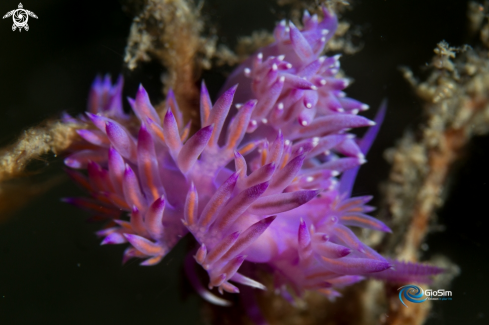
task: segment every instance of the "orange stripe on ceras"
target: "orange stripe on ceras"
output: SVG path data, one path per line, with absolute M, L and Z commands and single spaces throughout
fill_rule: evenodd
M 361 212 L 363 211 L 363 207 L 356 207 L 354 208 L 345 209 L 343 208 L 338 209 L 338 211 L 344 211 L 346 210 L 348 212 Z
M 157 127 L 156 125 L 150 124 L 149 125 L 151 129 L 158 137 L 159 138 L 164 142 L 165 142 L 165 138 L 162 129 Z
M 208 211 L 208 212 L 204 217 L 203 215 L 203 219 L 201 223 L 202 226 L 205 226 L 211 221 L 212 217 L 218 209 L 224 202 L 226 198 L 227 197 L 223 196 L 222 197 L 218 199 L 214 202 L 213 203 L 211 207 Z
M 204 124 L 208 122 L 207 121 L 210 115 L 211 106 L 208 105 L 208 101 L 207 103 L 205 100 L 201 101 L 201 102 L 203 106 L 203 120 Z
M 188 207 L 187 212 L 188 210 L 187 222 L 189 225 L 193 225 L 195 222 L 195 206 L 196 196 L 194 191 L 193 190 L 190 194 Z
M 210 253 L 209 253 L 204 261 L 205 264 L 211 264 L 213 263 L 231 248 L 229 245 L 224 245 L 221 243 L 217 245 L 216 246 Z
M 281 167 L 282 168 L 284 168 L 288 161 L 290 156 L 291 155 L 287 152 L 288 153 L 285 153 Z
M 156 264 L 160 262 L 160 261 L 163 257 L 163 255 L 159 255 L 148 259 L 145 261 L 144 262 L 145 264 L 143 265 L 151 266 Z
M 343 235 L 342 240 L 347 240 L 349 245 L 356 247 L 359 245 L 358 243 L 351 239 L 350 235 L 343 229 L 339 228 L 340 227 L 335 227 L 335 231 L 338 233 L 341 233 Z
M 343 210 L 347 209 L 352 206 L 356 206 L 360 205 L 360 206 L 357 211 L 361 211 L 361 206 L 363 203 L 362 199 L 355 199 L 343 204 L 339 207 L 339 210 Z M 355 211 L 353 210 L 348 210 L 351 211 Z
M 115 204 L 122 208 L 129 209 L 130 209 L 129 205 L 127 204 L 125 200 L 120 197 L 120 196 L 113 193 L 111 193 L 110 198 L 114 204 Z
M 216 128 L 214 128 L 211 135 L 210 140 L 209 138 L 208 144 L 211 145 L 215 143 L 217 143 L 221 130 L 219 130 Z M 217 137 L 217 140 L 214 139 Z
M 148 240 L 151 243 L 140 243 L 141 247 L 145 249 L 147 253 L 148 253 L 151 255 L 158 255 L 165 251 L 163 249 L 163 248 L 155 243 L 153 243 L 150 239 L 146 238 L 144 238 Z
M 171 132 L 167 135 L 169 135 L 167 143 L 171 150 L 179 150 L 181 146 L 181 144 L 180 137 L 178 133 L 176 134 L 173 132 Z
M 159 195 L 157 187 L 156 187 L 152 176 L 151 165 L 150 161 L 146 160 L 144 160 L 143 167 L 147 182 L 148 182 L 147 185 L 149 188 L 154 201 L 155 200 L 159 197 Z
M 363 224 L 370 225 L 374 226 L 376 228 L 378 225 L 375 221 L 364 218 L 363 218 L 356 216 L 344 216 L 340 217 L 340 220 L 345 221 L 357 221 Z
M 254 144 L 256 143 L 249 143 L 239 150 L 239 152 L 241 155 L 245 155 L 254 149 L 256 145 Z
M 180 138 L 182 142 L 186 140 L 189 134 L 190 130 L 190 126 L 189 124 L 187 128 L 186 126 L 183 130 L 182 135 L 181 133 Z
M 268 150 L 264 148 L 263 150 L 262 148 L 261 157 L 261 164 L 262 166 L 265 165 L 267 159 L 268 151 Z
M 245 122 L 246 120 L 244 116 L 242 116 L 242 119 L 236 123 L 236 125 L 231 128 L 230 133 L 231 131 L 231 136 L 229 140 L 228 147 L 228 148 L 232 148 L 236 146 L 239 136 L 244 128 L 245 126 Z
M 254 203 L 253 206 L 254 209 L 262 209 L 278 207 L 282 206 L 286 204 L 295 202 L 296 200 L 295 198 L 291 198 L 287 200 L 282 200 L 272 201 L 266 200 L 261 203 Z

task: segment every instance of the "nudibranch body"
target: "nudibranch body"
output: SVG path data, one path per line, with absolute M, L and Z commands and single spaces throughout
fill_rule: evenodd
M 142 265 L 153 265 L 159 262 L 183 236 L 190 232 L 198 243 L 194 258 L 209 274 L 209 287 L 233 293 L 240 292 L 236 284 L 265 288 L 252 275 L 239 272 L 243 262 L 263 263 L 274 276 L 276 289 L 288 298 L 288 288 L 300 295 L 305 290 L 318 290 L 332 299 L 340 294 L 336 289 L 357 282 L 370 275 L 389 280 L 427 282 L 430 276 L 442 271 L 434 267 L 388 260 L 360 241 L 350 227 L 359 227 L 391 232 L 384 223 L 368 215 L 374 208 L 368 206 L 371 196 L 350 197 L 355 174 L 378 131 L 379 124 L 358 115 L 367 105 L 345 96 L 344 90 L 348 85 L 347 79 L 338 78 L 339 56 L 321 56 L 326 43 L 337 28 L 336 16 L 323 8 L 324 19 L 304 13 L 302 29 L 282 21 L 275 29 L 275 42 L 237 68 L 227 84 L 239 81 L 241 86 L 228 87 L 214 104 L 202 82 L 200 105 L 201 129 L 190 137 L 190 124 L 185 125 L 173 93 L 168 94 L 166 111 L 160 115 L 153 107 L 144 88 L 140 87 L 134 99 L 128 99 L 136 117 L 125 114 L 122 108 L 122 79 L 112 86 L 110 77 L 96 79 L 91 90 L 87 115 L 76 119 L 66 116 L 65 120 L 88 125 L 78 133 L 85 141 L 64 161 L 70 168 L 87 170 L 88 177 L 72 169 L 68 173 L 91 193 L 91 198 L 69 198 L 68 202 L 95 212 L 110 221 L 109 226 L 98 232 L 103 244 L 130 243 L 122 259 L 143 258 Z M 371 127 L 362 139 L 357 139 L 347 130 L 359 127 Z M 204 297 L 215 302 L 222 302 L 191 279 Z M 233 102 L 238 109 L 234 115 L 229 113 Z M 382 109 L 375 120 L 380 123 L 384 114 Z

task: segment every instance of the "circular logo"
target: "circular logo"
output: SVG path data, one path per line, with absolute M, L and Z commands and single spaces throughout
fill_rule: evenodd
M 423 289 L 415 285 L 408 285 L 401 287 L 397 290 L 400 290 L 399 294 L 399 298 L 401 302 L 404 306 L 409 307 L 404 303 L 403 299 L 405 299 L 410 302 L 416 303 L 420 303 L 426 301 L 427 299 L 428 298 L 422 299 L 420 298 L 422 298 L 424 294 Z
M 28 20 L 28 16 L 25 10 L 21 9 L 17 9 L 19 10 L 16 10 L 13 16 L 13 20 L 16 26 L 21 27 L 25 26 Z

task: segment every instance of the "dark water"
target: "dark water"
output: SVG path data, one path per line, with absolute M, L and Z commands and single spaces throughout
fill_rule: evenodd
M 0 226 L 0 324 L 132 324 L 136 323 L 199 324 L 199 298 L 191 293 L 181 275 L 182 255 L 185 248 L 185 242 L 156 267 L 140 267 L 135 263 L 120 267 L 121 247 L 101 247 L 93 233 L 99 226 L 85 223 L 86 214 L 59 201 L 59 197 L 83 195 L 81 191 L 69 182 L 65 182 L 26 205 Z M 159 91 L 162 68 L 155 64 L 147 64 L 131 73 L 123 66 L 123 55 L 131 18 L 123 12 L 118 1 L 95 1 L 40 0 L 23 2 L 24 8 L 33 11 L 40 19 L 29 18 L 29 32 L 11 32 L 12 18 L 0 20 L 0 142 L 2 146 L 11 142 L 26 128 L 58 114 L 64 110 L 75 114 L 85 109 L 89 85 L 97 73 L 123 74 L 126 78 L 125 95 L 133 95 L 138 84 L 142 82 L 155 102 L 162 98 Z M 389 109 L 385 123 L 369 156 L 369 163 L 361 169 L 356 188 L 357 194 L 378 193 L 378 183 L 387 177 L 388 166 L 382 157 L 383 150 L 393 145 L 407 128 L 415 128 L 421 118 L 421 106 L 397 70 L 400 65 L 410 66 L 418 73 L 422 73 L 422 66 L 431 59 L 434 45 L 445 38 L 452 46 L 472 41 L 466 37 L 466 1 L 414 0 L 373 0 L 358 2 L 355 10 L 346 14 L 349 20 L 363 27 L 364 49 L 355 56 L 343 56 L 342 67 L 356 82 L 347 90 L 350 96 L 376 107 L 384 97 L 389 97 Z M 489 273 L 489 248 L 487 241 L 489 182 L 489 136 L 473 140 L 464 160 L 459 163 L 445 207 L 439 211 L 439 223 L 445 226 L 447 230 L 428 236 L 428 255 L 439 253 L 446 255 L 461 267 L 462 273 L 452 284 L 453 298 L 452 302 L 436 302 L 428 324 L 489 324 L 488 280 L 484 277 Z M 279 18 L 286 17 L 286 12 L 271 1 L 215 0 L 206 2 L 204 9 L 226 44 L 233 45 L 238 35 L 247 35 L 257 29 L 271 29 Z M 222 73 L 230 70 L 221 69 L 216 72 L 204 73 L 210 89 L 216 93 L 224 79 Z M 39 168 L 45 169 L 49 178 L 59 174 L 60 162 L 39 161 Z M 0 2 L 0 15 L 18 7 L 18 2 L 9 0 Z M 376 112 L 373 108 L 367 115 L 371 117 Z

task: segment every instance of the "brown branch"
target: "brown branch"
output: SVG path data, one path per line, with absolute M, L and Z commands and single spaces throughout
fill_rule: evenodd
M 213 47 L 212 39 L 206 39 L 200 36 L 203 26 L 199 11 L 193 4 L 192 0 L 147 0 L 139 2 L 144 3 L 142 10 L 133 20 L 126 50 L 125 61 L 130 69 L 134 69 L 140 61 L 148 61 L 155 57 L 168 70 L 163 77 L 164 81 L 163 93 L 166 94 L 170 88 L 174 91 L 178 103 L 186 121 L 190 120 L 197 121 L 199 92 L 196 83 L 200 75 L 200 70 L 205 64 L 205 57 L 207 52 L 212 51 Z M 167 107 L 160 107 L 161 111 Z
M 38 159 L 43 155 L 51 152 L 56 155 L 68 148 L 77 136 L 75 125 L 71 124 L 63 123 L 59 121 L 48 121 L 39 126 L 30 128 L 24 132 L 14 144 L 0 150 L 0 183 L 19 176 L 22 176 L 28 163 L 33 159 Z
M 58 179 L 45 182 L 41 184 L 34 184 L 25 178 L 30 173 L 26 173 L 26 169 L 31 161 L 42 159 L 42 156 L 49 153 L 56 155 L 66 150 L 78 136 L 75 131 L 77 126 L 71 124 L 63 123 L 59 121 L 52 120 L 46 122 L 39 126 L 30 128 L 23 133 L 15 143 L 0 150 L 0 214 L 5 218 L 7 214 L 23 204 L 31 198 L 58 183 Z
M 387 246 L 387 252 L 394 253 L 400 258 L 408 260 L 416 260 L 418 250 L 424 239 L 435 211 L 443 202 L 441 195 L 452 164 L 461 156 L 463 149 L 472 136 L 487 133 L 489 129 L 489 97 L 486 92 L 489 87 L 489 64 L 486 50 L 458 49 L 450 48 L 445 42 L 441 42 L 435 50 L 436 55 L 432 62 L 433 72 L 426 82 L 419 83 L 413 77 L 411 71 L 404 69 L 404 76 L 413 86 L 418 96 L 426 102 L 425 110 L 426 122 L 421 128 L 418 139 L 414 139 L 413 135 L 408 134 L 402 139 L 397 147 L 387 152 L 386 157 L 393 165 L 389 182 L 385 188 L 387 208 L 397 232 L 408 231 L 402 241 L 390 240 Z M 456 50 L 461 52 L 460 56 L 454 61 Z

